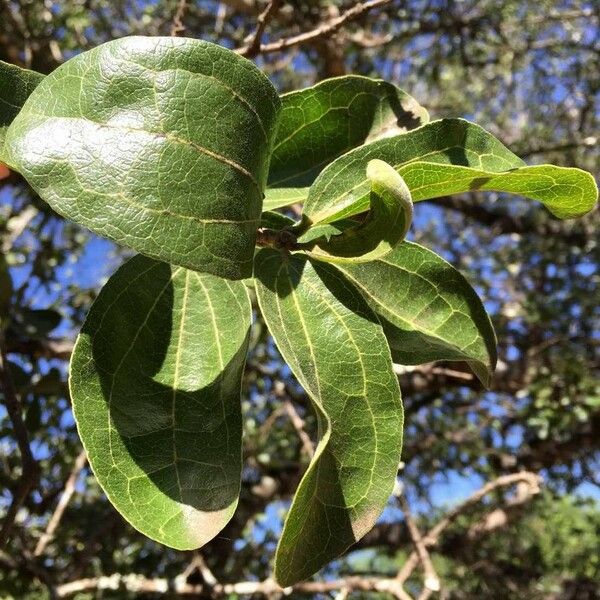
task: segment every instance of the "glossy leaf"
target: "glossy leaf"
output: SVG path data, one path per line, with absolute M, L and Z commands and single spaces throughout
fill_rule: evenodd
M 358 292 L 330 265 L 311 262 L 303 255 L 284 255 L 275 250 L 263 249 L 257 255 L 255 266 L 256 289 L 261 311 L 282 355 L 311 398 L 319 422 L 320 440 L 313 458 L 298 488 L 284 526 L 276 554 L 275 577 L 281 585 L 286 586 L 310 576 L 344 551 L 372 527 L 392 491 L 401 451 L 403 416 L 399 388 L 382 328 Z
M 259 222 L 272 140 L 280 103 L 269 80 L 249 61 L 224 48 L 206 42 L 182 38 L 121 38 L 70 59 L 41 82 L 9 129 L 7 137 L 7 160 L 56 211 L 104 236 L 157 259 L 233 279 L 251 275 L 255 235 Z
M 461 119 L 445 119 L 432 122 L 406 134 L 381 140 L 354 150 L 341 157 L 323 171 L 312 186 L 304 206 L 304 215 L 314 223 L 331 222 L 368 209 L 369 184 L 365 172 L 368 161 L 377 158 L 393 165 L 407 183 L 414 202 L 444 195 L 481 189 L 515 193 L 543 202 L 552 213 L 561 218 L 578 216 L 592 209 L 597 200 L 598 191 L 592 175 L 578 169 L 557 167 L 550 165 L 529 167 L 495 138 L 479 126 Z
M 482 302 L 467 281 L 454 267 L 432 251 L 410 242 L 403 242 L 383 258 L 366 264 L 348 264 L 338 265 L 339 270 L 358 288 L 382 322 L 395 362 L 405 365 L 411 365 L 440 360 L 467 361 L 484 385 L 489 386 L 496 361 L 496 340 L 493 328 Z
M 325 235 L 312 242 L 315 246 L 311 248 L 310 255 L 320 260 L 337 263 L 352 262 L 368 262 L 384 256 L 392 250 L 406 235 L 412 222 L 413 208 L 410 191 L 401 176 L 389 164 L 376 159 L 369 162 L 367 166 L 367 174 L 371 187 L 369 212 L 363 221 L 346 228 L 336 235 Z
M 75 347 L 71 365 L 70 388 L 77 425 L 94 473 L 112 503 L 131 524 L 150 538 L 180 550 L 201 547 L 218 533 L 231 518 L 239 498 L 241 466 L 241 423 L 240 388 L 250 328 L 251 308 L 244 284 L 198 273 L 136 255 L 112 276 L 91 308 Z
M 4 142 L 8 128 L 21 109 L 25 101 L 44 77 L 42 74 L 7 63 L 0 61 L 0 161 L 3 161 L 4 147 Z
M 312 87 L 285 94 L 281 97 L 282 107 L 280 123 L 273 151 L 269 176 L 269 187 L 297 187 L 310 185 L 322 169 L 334 159 L 353 148 L 386 136 L 402 133 L 426 123 L 430 119 L 427 111 L 405 92 L 390 83 L 360 76 L 351 75 L 325 80 Z

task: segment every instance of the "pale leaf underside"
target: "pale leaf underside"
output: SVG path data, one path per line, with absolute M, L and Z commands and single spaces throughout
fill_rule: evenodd
M 311 398 L 319 421 L 320 439 L 315 455 L 299 486 L 287 517 L 276 554 L 275 575 L 280 585 L 290 585 L 311 575 L 343 552 L 373 526 L 392 490 L 401 450 L 403 413 L 397 380 L 393 372 L 389 350 L 381 327 L 356 290 L 330 265 L 313 263 L 301 255 L 285 256 L 274 250 L 264 249 L 258 253 L 256 261 L 256 289 L 262 313 L 284 358 Z

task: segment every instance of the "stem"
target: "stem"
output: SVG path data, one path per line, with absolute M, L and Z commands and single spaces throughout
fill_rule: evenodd
M 22 474 L 16 490 L 13 494 L 13 499 L 4 519 L 0 533 L 0 549 L 6 545 L 9 534 L 19 509 L 39 479 L 39 466 L 33 456 L 29 443 L 29 436 L 22 417 L 22 407 L 15 388 L 13 380 L 8 367 L 4 342 L 4 335 L 0 330 L 0 384 L 4 397 L 4 403 L 13 428 L 18 447 L 21 455 L 22 465 Z

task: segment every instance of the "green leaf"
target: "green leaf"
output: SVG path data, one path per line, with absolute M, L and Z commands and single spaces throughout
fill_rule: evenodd
M 305 201 L 308 195 L 309 188 L 305 187 L 298 188 L 267 188 L 265 192 L 265 198 L 263 202 L 263 210 L 266 211 L 274 210 L 280 208 L 296 203 Z
M 351 149 L 379 138 L 405 132 L 429 121 L 428 112 L 405 92 L 390 83 L 359 76 L 352 75 L 325 80 L 312 87 L 282 95 L 282 113 L 272 156 L 269 177 L 269 187 L 294 187 L 310 185 L 322 169 L 334 159 Z
M 70 387 L 76 421 L 94 473 L 112 503 L 131 524 L 152 539 L 178 549 L 197 549 L 216 535 L 231 518 L 239 498 L 241 466 L 241 423 L 240 388 L 250 328 L 251 308 L 244 284 L 198 273 L 136 255 L 113 275 L 93 304 L 74 349 L 70 374 Z
M 222 47 L 194 39 L 132 37 L 116 40 L 74 57 L 45 78 L 26 103 L 7 133 L 7 160 L 57 212 L 106 237 L 160 260 L 236 280 L 251 275 L 255 237 L 260 217 L 270 151 L 280 102 L 271 83 L 251 62 Z
M 382 322 L 395 362 L 406 365 L 417 364 L 440 360 L 467 361 L 484 385 L 489 386 L 496 361 L 496 338 L 491 322 L 479 297 L 459 271 L 435 253 L 414 243 L 403 242 L 384 258 L 365 264 L 348 264 L 338 265 L 339 270 L 358 288 Z
M 319 422 L 320 440 L 313 458 L 299 486 L 287 517 L 276 554 L 275 577 L 282 586 L 288 586 L 311 575 L 343 552 L 372 527 L 392 491 L 401 451 L 403 414 L 398 382 L 393 372 L 389 350 L 381 326 L 358 292 L 330 264 L 312 263 L 303 254 L 284 255 L 275 250 L 263 249 L 257 253 L 255 264 L 256 290 L 261 311 L 282 355 L 310 397 Z
M 305 217 L 314 223 L 334 221 L 366 210 L 369 202 L 369 182 L 365 174 L 367 163 L 375 157 L 391 164 L 406 181 L 414 202 L 444 195 L 482 189 L 519 194 L 543 202 L 554 215 L 561 218 L 579 216 L 591 210 L 597 200 L 598 190 L 591 175 L 578 169 L 556 167 L 549 165 L 529 167 L 495 138 L 479 126 L 461 119 L 445 119 L 432 122 L 406 134 L 380 140 L 352 151 L 341 157 L 323 171 L 312 186 L 304 206 Z
M 370 210 L 363 221 L 346 228 L 336 236 L 325 235 L 311 242 L 310 255 L 320 260 L 337 263 L 352 262 L 368 262 L 384 256 L 405 238 L 412 222 L 413 208 L 410 191 L 401 176 L 389 164 L 376 159 L 369 162 L 367 166 L 367 177 L 371 183 Z
M 0 61 L 0 160 L 3 160 L 4 149 L 4 145 L 7 129 L 21 109 L 25 101 L 44 77 L 42 74 L 7 63 Z

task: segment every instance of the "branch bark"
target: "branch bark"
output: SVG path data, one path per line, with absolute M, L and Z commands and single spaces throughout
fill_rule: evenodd
M 3 393 L 5 406 L 12 426 L 21 457 L 22 469 L 21 477 L 16 489 L 13 493 L 13 497 L 2 524 L 0 531 L 0 550 L 5 546 L 19 509 L 33 488 L 38 482 L 40 473 L 39 466 L 32 453 L 29 442 L 29 436 L 22 417 L 22 408 L 7 362 L 3 333 L 0 330 L 0 385 Z
M 65 484 L 63 492 L 59 500 L 55 510 L 48 523 L 46 530 L 39 540 L 34 551 L 34 556 L 40 556 L 44 551 L 47 545 L 51 540 L 59 524 L 71 498 L 75 490 L 75 486 L 80 473 L 86 464 L 86 454 L 83 449 L 75 461 L 71 472 Z
M 291 47 L 311 42 L 331 36 L 347 23 L 356 19 L 370 10 L 388 5 L 393 0 L 369 0 L 365 2 L 357 4 L 343 13 L 338 17 L 327 22 L 312 30 L 292 37 L 284 38 L 272 43 L 265 44 L 261 44 L 257 50 L 255 55 L 283 51 Z M 246 46 L 236 50 L 236 52 L 243 54 L 247 51 Z
M 259 54 L 261 50 L 262 37 L 269 22 L 277 12 L 281 4 L 281 0 L 271 0 L 263 12 L 261 12 L 257 19 L 257 24 L 255 32 L 247 45 L 238 50 L 238 53 L 248 58 L 252 58 Z

